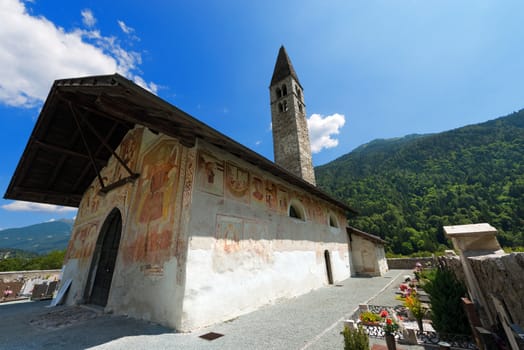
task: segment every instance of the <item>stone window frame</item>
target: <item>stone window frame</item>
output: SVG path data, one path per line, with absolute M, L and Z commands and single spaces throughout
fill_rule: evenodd
M 339 229 L 340 228 L 340 224 L 338 218 L 333 212 L 329 212 L 328 216 L 327 221 L 328 226 L 335 229 Z
M 301 95 L 301 91 L 297 84 L 295 84 L 295 91 L 298 98 L 300 99 L 302 98 Z
M 290 203 L 288 207 L 288 216 L 295 219 L 302 221 L 307 221 L 306 212 L 305 208 L 301 202 L 299 200 L 295 199 L 291 199 Z
M 281 98 L 283 95 L 282 96 L 282 91 L 278 86 L 275 91 L 276 92 L 276 96 L 277 98 Z

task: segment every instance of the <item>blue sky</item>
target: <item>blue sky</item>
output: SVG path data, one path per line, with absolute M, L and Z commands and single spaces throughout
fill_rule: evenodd
M 119 72 L 216 129 L 268 158 L 273 160 L 268 88 L 279 47 L 284 44 L 303 86 L 311 133 L 314 165 L 324 164 L 373 139 L 399 137 L 409 134 L 439 132 L 505 115 L 524 107 L 524 27 L 522 21 L 524 1 L 453 0 L 359 1 L 151 1 L 41 1 L 0 0 L 0 149 L 2 153 L 0 171 L 0 194 L 4 193 L 54 79 Z M 0 200 L 0 228 L 17 227 L 60 218 L 72 218 L 77 213 L 72 209 Z

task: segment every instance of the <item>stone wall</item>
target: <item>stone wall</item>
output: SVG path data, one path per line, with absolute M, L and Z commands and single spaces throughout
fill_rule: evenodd
M 463 267 L 459 256 L 440 256 L 442 257 L 438 257 L 439 264 L 447 267 L 453 271 L 457 279 L 462 282 L 467 287 L 467 283 Z
M 524 305 L 523 301 L 524 297 L 524 253 L 513 253 L 502 255 L 488 255 L 479 257 L 469 258 L 472 269 L 481 287 L 483 293 L 487 302 L 487 306 L 492 314 L 496 314 L 495 308 L 492 302 L 491 294 L 504 302 L 507 311 L 515 323 L 519 324 L 521 328 L 524 328 Z
M 10 301 L 31 296 L 36 299 L 41 299 L 44 293 L 46 298 L 51 296 L 60 280 L 61 274 L 61 270 L 34 270 L 30 271 L 18 271 L 0 272 L 0 293 L 9 288 L 13 293 L 7 298 L 0 299 L 0 302 Z M 35 294 L 33 289 L 39 290 L 42 294 Z M 52 288 L 48 289 L 48 286 L 52 286 Z M 44 286 L 43 289 L 39 286 Z M 39 287 L 41 289 L 35 289 Z M 49 289 L 49 294 L 47 293 Z
M 59 279 L 61 270 L 35 270 L 31 271 L 18 271 L 0 272 L 0 281 L 7 282 L 18 281 L 22 281 L 31 279 L 35 279 L 55 280 Z
M 486 306 L 492 315 L 497 315 L 491 297 L 492 295 L 504 302 L 507 311 L 514 322 L 524 328 L 524 305 L 523 300 L 524 280 L 524 253 L 513 253 L 504 255 L 494 254 L 468 258 L 468 261 L 477 280 L 486 301 Z M 440 257 L 439 261 L 453 271 L 458 279 L 467 285 L 464 270 L 458 257 Z
M 433 267 L 435 263 L 434 261 L 434 257 L 423 257 L 419 258 L 387 258 L 387 262 L 389 269 L 400 269 L 405 270 L 414 269 L 417 262 L 421 263 L 425 267 Z

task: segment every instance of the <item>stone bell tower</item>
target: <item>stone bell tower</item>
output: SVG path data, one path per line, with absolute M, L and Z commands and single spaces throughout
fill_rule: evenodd
M 271 107 L 274 155 L 275 163 L 308 182 L 316 186 L 315 176 L 313 168 L 310 143 L 306 118 L 306 112 L 302 87 L 285 49 L 282 45 L 278 54 L 270 86 L 270 101 Z

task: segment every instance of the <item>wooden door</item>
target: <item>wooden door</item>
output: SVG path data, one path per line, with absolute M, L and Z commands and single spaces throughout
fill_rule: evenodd
M 118 251 L 121 236 L 122 222 L 119 209 L 113 209 L 104 223 L 97 241 L 94 258 L 97 257 L 97 263 L 92 265 L 93 269 L 96 265 L 96 272 L 90 297 L 89 299 L 90 303 L 102 306 L 106 306 L 110 289 Z
M 324 254 L 325 258 L 326 269 L 328 282 L 329 284 L 333 284 L 333 277 L 332 272 L 330 255 L 328 250 L 325 250 Z

